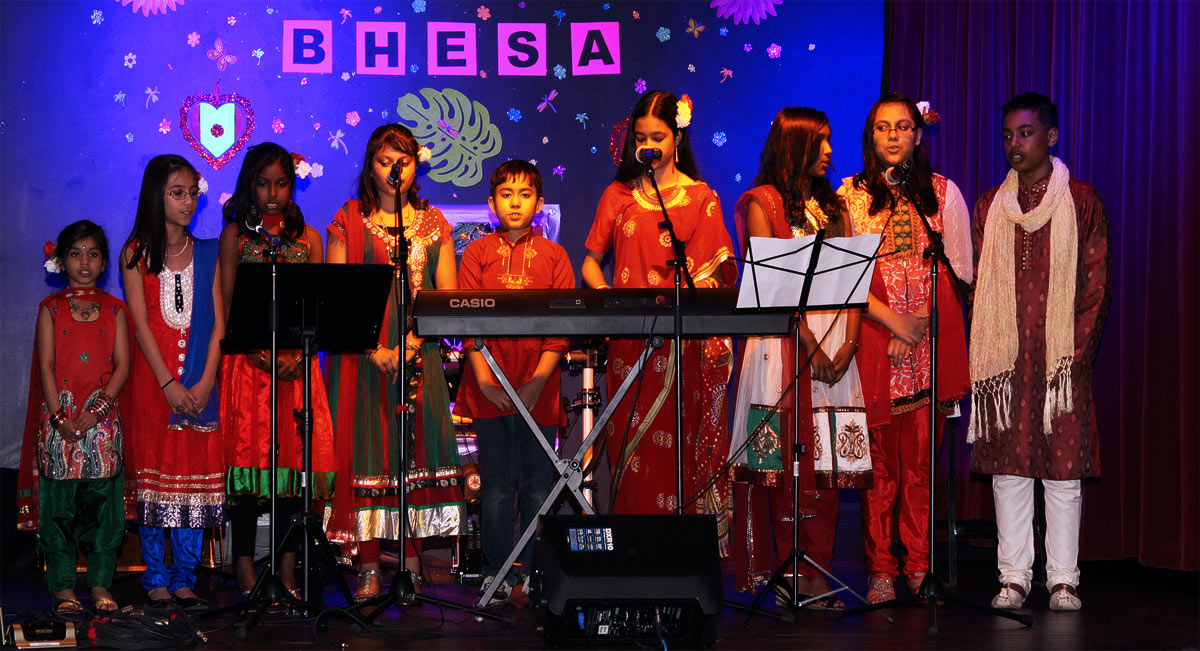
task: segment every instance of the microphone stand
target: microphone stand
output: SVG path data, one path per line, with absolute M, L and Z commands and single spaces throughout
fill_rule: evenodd
M 696 289 L 693 277 L 686 264 L 686 254 L 684 244 L 677 237 L 657 183 L 649 158 L 643 158 L 644 175 L 649 178 L 663 215 L 663 221 L 658 224 L 659 228 L 665 229 L 670 239 L 674 256 L 673 260 L 668 261 L 668 265 L 675 267 L 674 282 L 674 320 L 673 337 L 676 359 L 674 368 L 675 398 L 675 435 L 674 440 L 676 455 L 676 514 L 683 514 L 683 508 L 682 391 L 682 380 L 681 367 L 683 359 L 682 341 L 681 280 L 686 280 L 692 298 L 696 297 Z
M 954 272 L 945 251 L 942 234 L 933 229 L 927 217 L 918 209 L 919 205 L 911 195 L 907 174 L 900 181 L 901 192 L 920 218 L 929 242 L 923 253 L 923 258 L 930 260 L 930 306 L 929 325 L 930 359 L 929 448 L 929 519 L 927 532 L 929 555 L 929 569 L 916 594 L 906 597 L 858 607 L 838 614 L 837 619 L 864 612 L 923 602 L 927 605 L 929 617 L 928 634 L 936 636 L 939 632 L 937 606 L 941 602 L 948 602 L 1017 621 L 1026 626 L 1033 626 L 1033 618 L 1029 615 L 976 603 L 948 592 L 934 569 L 935 494 L 936 478 L 934 465 L 937 454 L 938 355 L 939 327 L 938 281 L 940 267 L 944 264 L 953 277 Z
M 511 620 L 498 614 L 418 593 L 415 588 L 416 580 L 405 564 L 405 542 L 409 537 L 407 489 L 408 453 L 408 426 L 410 418 L 409 386 L 410 380 L 405 355 L 407 348 L 407 337 L 411 329 L 409 318 L 410 293 L 409 240 L 404 234 L 400 170 L 397 161 L 387 179 L 394 192 L 397 224 L 393 236 L 391 261 L 396 270 L 393 285 L 395 297 L 393 320 L 397 332 L 400 351 L 398 369 L 396 422 L 398 430 L 395 444 L 399 446 L 398 455 L 397 482 L 399 530 L 399 540 L 401 548 L 401 563 L 386 592 L 369 600 L 348 606 L 347 612 L 362 612 L 367 608 L 374 609 L 361 618 L 369 625 L 391 605 L 398 603 L 402 605 L 429 603 L 437 606 L 470 613 L 477 618 L 487 618 L 507 622 Z M 419 353 L 415 353 L 414 362 L 419 361 Z M 359 628 L 356 623 L 352 628 Z

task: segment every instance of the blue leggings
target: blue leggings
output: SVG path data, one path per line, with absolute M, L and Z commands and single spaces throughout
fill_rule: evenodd
M 203 539 L 203 529 L 193 528 L 169 528 L 140 526 L 141 549 L 146 568 L 142 580 L 142 586 L 147 592 L 160 588 L 166 588 L 173 594 L 182 588 L 194 588 L 196 577 L 195 568 L 199 565 Z M 171 540 L 172 564 L 169 568 L 165 563 L 165 540 L 168 531 Z

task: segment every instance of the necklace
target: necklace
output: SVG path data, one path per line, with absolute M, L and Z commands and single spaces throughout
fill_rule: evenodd
M 68 301 L 70 313 L 78 315 L 80 321 L 86 322 L 91 320 L 92 313 L 99 313 L 100 305 L 98 302 L 90 301 L 86 303 L 78 302 L 76 298 L 70 297 Z
M 175 253 L 170 253 L 169 248 L 166 250 L 164 252 L 165 257 L 176 257 L 183 254 L 187 249 L 190 245 L 191 238 L 189 236 L 185 236 L 185 243 L 179 251 Z

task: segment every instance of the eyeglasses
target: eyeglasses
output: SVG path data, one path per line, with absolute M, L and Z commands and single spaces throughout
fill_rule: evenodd
M 907 122 L 903 122 L 893 126 L 889 126 L 884 123 L 877 124 L 874 130 L 877 135 L 890 135 L 891 131 L 895 131 L 901 135 L 909 135 L 914 129 L 913 125 Z
M 167 191 L 167 195 L 176 201 L 180 201 L 189 196 L 193 199 L 197 199 L 200 194 L 199 190 L 186 191 L 178 188 Z

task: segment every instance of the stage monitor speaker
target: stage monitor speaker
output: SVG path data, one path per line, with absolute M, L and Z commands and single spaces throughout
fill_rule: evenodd
M 537 604 L 538 620 L 546 642 L 552 645 L 586 645 L 619 643 L 712 646 L 716 637 L 716 617 L 722 608 L 722 588 L 715 516 L 695 515 L 559 515 L 540 518 L 533 568 L 532 595 Z

